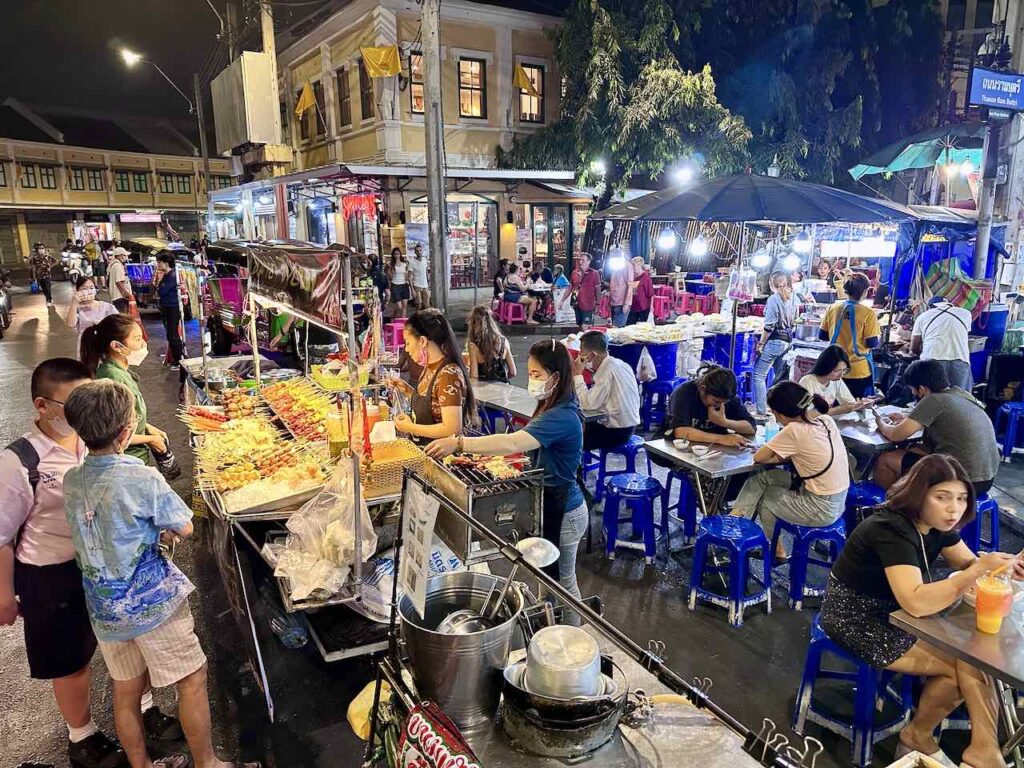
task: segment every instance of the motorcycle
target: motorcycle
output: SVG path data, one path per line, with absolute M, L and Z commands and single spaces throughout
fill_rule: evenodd
M 72 252 L 67 255 L 66 269 L 68 280 L 74 285 L 80 277 L 92 277 L 93 273 L 91 263 L 80 253 L 76 252 Z

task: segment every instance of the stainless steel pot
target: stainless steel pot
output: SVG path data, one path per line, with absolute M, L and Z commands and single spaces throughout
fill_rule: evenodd
M 808 341 L 817 341 L 819 332 L 821 327 L 819 322 L 804 322 L 797 324 L 794 328 L 793 336 L 795 340 Z
M 530 641 L 524 682 L 527 689 L 531 692 L 554 698 L 569 699 L 580 696 L 597 696 L 601 690 L 600 652 L 596 641 L 582 628 L 570 626 L 549 626 L 538 631 Z
M 523 597 L 516 584 L 509 590 L 495 625 L 485 630 L 463 634 L 445 634 L 437 631 L 440 624 L 454 611 L 469 609 L 480 612 L 489 593 L 503 582 L 499 577 L 469 572 L 435 575 L 427 581 L 425 615 L 421 618 L 407 595 L 400 602 L 401 630 L 412 664 L 413 677 L 420 697 L 434 700 L 461 729 L 492 720 L 497 709 L 502 687 L 502 672 L 507 661 L 512 635 L 523 609 Z

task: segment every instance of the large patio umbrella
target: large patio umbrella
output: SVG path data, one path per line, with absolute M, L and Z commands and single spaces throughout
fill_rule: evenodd
M 933 128 L 902 139 L 880 150 L 849 170 L 852 177 L 857 180 L 866 175 L 896 172 L 913 169 L 930 168 L 937 164 L 949 165 L 970 161 L 975 167 L 980 167 L 985 126 L 979 123 L 962 123 Z
M 771 222 L 797 224 L 830 223 L 893 223 L 912 220 L 915 214 L 903 206 L 822 185 L 794 180 L 749 174 L 740 174 L 696 183 L 685 184 L 656 192 L 593 214 L 592 219 L 625 219 L 655 221 Z

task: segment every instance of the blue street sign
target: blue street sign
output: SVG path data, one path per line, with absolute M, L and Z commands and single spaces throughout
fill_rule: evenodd
M 1018 111 L 1024 111 L 1024 75 L 1008 72 L 995 71 L 976 67 L 972 71 L 968 103 L 972 106 L 981 106 L 1000 109 Z

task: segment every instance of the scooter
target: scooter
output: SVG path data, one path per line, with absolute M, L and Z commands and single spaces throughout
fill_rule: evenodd
M 67 269 L 68 280 L 74 285 L 80 277 L 92 277 L 93 271 L 90 263 L 81 253 L 73 252 L 68 254 Z

